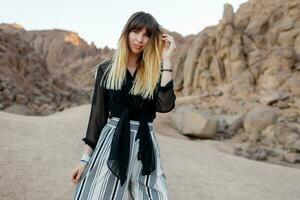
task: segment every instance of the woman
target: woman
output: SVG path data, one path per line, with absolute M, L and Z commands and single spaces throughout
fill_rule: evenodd
M 160 157 L 160 153 L 153 126 L 153 121 L 157 112 L 165 113 L 171 111 L 175 106 L 176 97 L 174 93 L 171 64 L 171 54 L 176 47 L 172 36 L 163 32 L 164 31 L 152 15 L 141 11 L 133 14 L 128 20 L 123 29 L 121 36 L 118 41 L 118 47 L 113 56 L 100 64 L 97 69 L 95 86 L 86 137 L 82 139 L 86 145 L 80 164 L 72 171 L 72 181 L 77 184 L 74 199 L 79 200 L 95 199 L 108 200 L 112 199 L 121 200 L 127 198 L 140 200 L 144 199 L 163 200 L 168 199 L 167 183 Z

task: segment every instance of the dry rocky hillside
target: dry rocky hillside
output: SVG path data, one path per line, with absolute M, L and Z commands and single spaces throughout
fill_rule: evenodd
M 18 24 L 0 24 L 0 109 L 9 112 L 30 115 L 45 115 L 59 111 L 69 107 L 91 102 L 90 101 L 94 82 L 93 77 L 93 66 L 99 63 L 107 57 L 113 52 L 109 48 L 97 49 L 93 44 L 89 45 L 84 42 L 76 33 L 60 30 L 27 31 Z
M 174 66 L 174 75 L 175 87 L 179 96 L 173 119 L 174 125 L 181 133 L 196 138 L 225 140 L 233 146 L 226 150 L 230 153 L 253 159 L 299 167 L 300 159 L 300 30 L 300 0 L 251 0 L 241 5 L 235 14 L 232 6 L 228 4 L 224 5 L 223 17 L 217 25 L 206 28 L 196 35 L 185 38 L 176 35 L 179 44 L 173 60 Z

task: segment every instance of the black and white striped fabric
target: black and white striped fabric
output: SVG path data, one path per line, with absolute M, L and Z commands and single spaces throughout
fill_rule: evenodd
M 151 135 L 156 156 L 156 169 L 149 175 L 144 176 L 141 172 L 142 166 L 141 160 L 138 160 L 137 156 L 139 145 L 139 139 L 135 140 L 136 135 L 140 121 L 130 120 L 130 130 L 131 134 L 130 141 L 130 159 L 126 183 L 121 186 L 120 181 L 110 170 L 107 165 L 107 160 L 109 155 L 110 147 L 115 129 L 120 118 L 114 117 L 108 119 L 107 123 L 104 127 L 101 132 L 95 149 L 88 164 L 82 174 L 79 181 L 76 186 L 74 200 L 151 200 L 168 200 L 168 190 L 166 177 L 162 167 L 162 163 L 160 157 L 160 150 L 155 135 L 156 133 L 153 127 L 153 122 L 148 122 L 149 129 Z

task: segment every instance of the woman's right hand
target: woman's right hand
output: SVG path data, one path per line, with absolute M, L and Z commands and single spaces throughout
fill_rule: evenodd
M 81 176 L 87 164 L 85 163 L 82 163 L 78 164 L 72 172 L 71 177 L 71 181 L 76 184 L 78 183 Z

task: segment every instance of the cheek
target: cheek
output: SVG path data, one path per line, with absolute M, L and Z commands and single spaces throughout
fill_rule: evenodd
M 128 39 L 131 43 L 134 39 L 134 36 L 131 34 L 129 34 Z
M 146 47 L 149 42 L 149 38 L 145 38 L 147 39 L 144 39 L 144 44 Z

